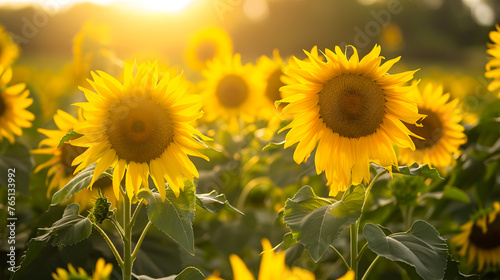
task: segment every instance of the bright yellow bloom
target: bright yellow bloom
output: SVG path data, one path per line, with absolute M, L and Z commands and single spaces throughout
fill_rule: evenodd
M 74 159 L 85 151 L 87 148 L 73 146 L 67 143 L 65 143 L 58 147 L 61 140 L 66 134 L 73 130 L 74 126 L 79 121 L 83 121 L 83 117 L 80 113 L 79 120 L 62 110 L 58 110 L 56 115 L 54 115 L 54 122 L 59 130 L 50 130 L 39 128 L 38 131 L 48 137 L 39 143 L 39 149 L 30 151 L 35 154 L 39 154 L 54 155 L 51 159 L 44 163 L 39 165 L 34 171 L 35 173 L 45 168 L 49 168 L 47 173 L 46 184 L 48 184 L 47 197 L 51 196 L 53 190 L 58 190 L 65 186 L 74 176 L 73 173 L 77 167 L 71 165 Z M 111 202 L 115 204 L 114 196 L 112 192 L 112 182 L 108 177 L 104 177 L 94 183 L 94 187 L 98 188 L 91 190 L 83 190 L 74 195 L 71 202 L 76 202 L 81 206 L 80 210 L 88 209 L 93 205 L 91 198 L 98 197 L 97 189 L 101 189 L 108 198 L 111 198 Z
M 262 82 L 256 77 L 257 73 L 255 67 L 250 64 L 241 65 L 241 55 L 237 54 L 233 56 L 227 56 L 222 59 L 216 59 L 207 63 L 207 68 L 202 73 L 206 80 L 199 83 L 202 90 L 204 111 L 207 113 L 206 117 L 207 121 L 212 121 L 219 117 L 230 122 L 230 126 L 234 127 L 240 117 L 247 122 L 253 122 L 261 107 L 262 101 Z
M 84 121 L 76 124 L 74 130 L 83 136 L 70 142 L 72 145 L 89 148 L 73 161 L 73 165 L 80 164 L 74 172 L 78 172 L 93 162 L 97 162 L 91 185 L 99 175 L 109 168 L 113 168 L 113 187 L 116 198 L 119 197 L 120 183 L 124 177 L 127 195 L 131 198 L 142 187 L 148 188 L 148 178 L 150 174 L 162 198 L 165 199 L 166 191 L 164 186 L 165 178 L 174 193 L 178 196 L 184 187 L 183 180 L 199 176 L 196 168 L 187 155 L 197 156 L 209 160 L 197 150 L 206 148 L 197 138 L 208 139 L 191 125 L 202 116 L 200 99 L 195 96 L 185 94 L 186 84 L 181 82 L 181 75 L 171 79 L 167 73 L 159 80 L 158 70 L 155 64 L 140 64 L 135 75 L 133 65 L 125 64 L 123 84 L 104 72 L 92 73 L 93 79 L 90 83 L 95 92 L 80 86 L 88 101 L 75 104 L 83 109 Z
M 428 116 L 421 122 L 422 128 L 415 125 L 406 125 L 410 130 L 425 139 L 419 139 L 412 137 L 416 149 L 413 151 L 407 148 L 403 148 L 399 149 L 399 159 L 402 163 L 409 164 L 416 162 L 422 164 L 428 164 L 438 168 L 443 168 L 451 165 L 454 157 L 460 154 L 459 146 L 466 142 L 466 138 L 463 126 L 459 124 L 462 118 L 458 105 L 459 99 L 457 98 L 449 102 L 450 94 L 448 93 L 443 94 L 443 86 L 435 86 L 429 83 L 424 88 L 422 92 L 416 86 L 413 92 L 415 100 L 418 100 L 418 111 Z
M 281 100 L 283 98 L 279 89 L 286 84 L 280 79 L 284 73 L 285 64 L 282 58 L 280 57 L 278 49 L 273 49 L 273 59 L 263 55 L 259 59 L 257 64 L 257 68 L 260 74 L 262 74 L 265 81 L 265 88 L 264 93 L 267 105 L 265 109 L 270 108 L 272 113 L 276 112 L 275 101 Z
M 486 70 L 485 77 L 495 79 L 489 84 L 488 89 L 490 91 L 494 91 L 500 88 L 500 27 L 497 23 L 496 27 L 497 31 L 491 31 L 489 34 L 490 38 L 493 42 L 493 44 L 488 44 L 489 50 L 488 48 L 487 53 L 494 57 L 486 65 Z M 500 98 L 500 91 L 498 94 L 498 98 Z
M 0 25 L 0 67 L 4 67 L 5 68 L 10 67 L 13 63 L 18 57 L 20 52 L 19 47 L 18 45 L 14 43 L 11 37 L 4 28 L 4 27 Z
M 88 276 L 84 269 L 80 267 L 77 269 L 74 268 L 72 264 L 68 264 L 68 270 L 61 268 L 56 268 L 56 273 L 52 273 L 53 280 L 70 280 L 74 279 L 87 280 L 109 280 L 111 275 L 112 269 L 113 267 L 111 263 L 106 264 L 104 258 L 99 258 L 96 264 L 96 266 L 92 277 Z
M 233 49 L 232 42 L 227 32 L 222 29 L 214 27 L 208 27 L 200 30 L 193 34 L 189 40 L 185 54 L 186 59 L 190 67 L 200 70 L 206 67 L 206 63 L 217 58 L 221 58 L 232 55 Z
M 461 226 L 462 232 L 451 239 L 452 243 L 461 248 L 458 254 L 463 257 L 468 256 L 468 265 L 472 265 L 476 260 L 479 271 L 495 268 L 500 268 L 500 202 L 495 202 L 493 205 L 493 209 L 488 213 L 484 214 L 479 217 L 472 220 Z
M 392 166 L 398 164 L 393 145 L 414 150 L 415 146 L 410 136 L 417 136 L 402 123 L 414 124 L 425 115 L 418 114 L 416 102 L 409 97 L 412 86 L 402 86 L 413 78 L 414 71 L 390 75 L 386 73 L 400 58 L 392 59 L 380 65 L 382 59 L 379 55 L 381 50 L 379 46 L 375 46 L 371 52 L 360 60 L 356 49 L 352 46 L 353 53 L 349 60 L 338 46 L 333 52 L 326 48 L 326 63 L 320 60 L 316 46 L 309 52 L 305 52 L 310 61 L 302 61 L 294 57 L 296 64 L 290 64 L 286 73 L 291 83 L 281 88 L 287 95 L 281 102 L 289 102 L 282 112 L 294 114 L 294 120 L 281 130 L 290 129 L 286 137 L 285 149 L 297 143 L 293 159 L 298 163 L 306 161 L 317 144 L 315 163 L 317 173 L 325 172 L 330 188 L 330 195 L 335 196 L 339 191 L 343 191 L 349 186 L 368 182 L 370 178 L 369 162 L 374 162 L 390 170 Z
M 285 264 L 285 252 L 275 253 L 268 239 L 262 239 L 261 241 L 263 248 L 262 259 L 260 264 L 260 268 L 258 276 L 258 280 L 294 279 L 309 280 L 314 280 L 315 278 L 314 273 L 298 267 L 288 268 Z M 233 272 L 234 280 L 255 280 L 253 275 L 246 266 L 244 262 L 238 256 L 234 254 L 230 256 L 230 260 Z M 206 279 L 209 280 L 223 280 L 216 276 L 211 276 Z
M 14 135 L 21 136 L 22 134 L 22 128 L 27 128 L 32 126 L 31 120 L 32 122 L 34 119 L 34 115 L 25 109 L 33 103 L 33 99 L 28 98 L 29 90 L 25 89 L 26 85 L 22 83 L 9 86 L 8 85 L 12 77 L 12 72 L 11 68 L 5 68 L 0 65 L 0 141 L 2 141 L 4 137 L 8 139 L 10 143 L 14 143 Z
M 261 242 L 263 247 L 262 260 L 261 260 L 259 272 L 257 280 L 314 280 L 315 276 L 313 273 L 305 269 L 298 267 L 294 267 L 290 268 L 285 265 L 285 252 L 275 253 L 268 239 L 262 239 Z M 232 266 L 234 280 L 255 280 L 253 275 L 242 260 L 241 258 L 234 254 L 230 256 L 231 268 Z M 354 272 L 350 270 L 343 276 L 337 280 L 354 280 Z M 211 275 L 205 279 L 208 280 L 224 280 L 216 275 Z

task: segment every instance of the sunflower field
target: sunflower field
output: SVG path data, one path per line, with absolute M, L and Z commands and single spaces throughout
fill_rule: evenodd
M 434 280 L 500 280 L 500 2 L 493 0 L 107 0 L 44 0 L 0 1 L 0 279 L 21 280 L 205 280 L 367 280 L 371 279 Z

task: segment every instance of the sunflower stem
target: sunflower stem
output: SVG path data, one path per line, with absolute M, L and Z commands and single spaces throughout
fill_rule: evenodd
M 358 220 L 350 226 L 350 237 L 351 247 L 350 266 L 351 270 L 353 270 L 355 275 L 354 280 L 356 280 L 357 274 L 358 262 L 357 258 L 358 254 L 358 238 L 359 220 Z
M 363 215 L 366 202 L 367 202 L 369 194 L 376 180 L 386 173 L 387 173 L 387 170 L 385 168 L 384 170 L 374 176 L 374 177 L 370 182 L 365 192 L 365 196 L 361 209 L 361 216 Z M 360 216 L 360 218 L 358 221 L 362 218 Z
M 386 173 L 388 170 L 383 170 L 374 176 L 374 177 L 370 182 L 366 190 L 364 200 L 361 209 L 361 214 L 359 219 L 354 223 L 350 226 L 351 258 L 350 260 L 351 270 L 353 270 L 355 275 L 354 280 L 358 279 L 358 264 L 360 260 L 360 256 L 366 249 L 363 247 L 362 251 L 358 253 L 358 234 L 360 223 L 369 194 L 376 180 Z
M 336 248 L 331 245 L 329 247 L 337 254 L 342 261 L 347 270 L 351 269 L 350 268 L 344 257 L 342 255 Z
M 123 242 L 123 238 L 125 234 L 123 229 L 121 225 L 119 224 L 118 220 L 117 220 L 115 215 L 113 215 L 113 216 L 110 220 L 115 227 L 119 233 L 121 238 Z
M 364 274 L 361 280 L 367 280 L 368 278 L 368 276 L 376 263 L 380 258 L 380 255 L 377 255 L 377 256 L 372 262 Z
M 367 248 L 368 243 L 365 243 L 364 245 L 359 252 L 357 257 L 356 261 L 359 262 L 362 256 L 366 250 Z
M 144 199 L 141 199 L 139 203 L 134 211 L 133 216 L 132 214 L 131 224 L 134 225 L 137 218 L 139 212 L 141 208 L 144 203 Z
M 135 247 L 133 252 L 132 255 L 132 262 L 134 262 L 139 252 L 140 247 L 146 235 L 146 234 L 151 226 L 152 225 L 151 221 L 148 221 L 148 223 L 141 234 L 141 235 L 138 240 Z
M 131 209 L 131 203 L 127 194 L 123 195 L 123 209 L 124 209 L 123 213 L 124 235 L 123 241 L 124 251 L 124 265 L 122 268 L 122 280 L 131 280 L 132 267 L 131 248 L 131 234 L 132 230 Z
M 92 225 L 101 235 L 103 237 L 110 248 L 119 266 L 123 269 L 124 262 L 123 261 L 116 248 L 108 236 L 97 224 L 93 223 Z

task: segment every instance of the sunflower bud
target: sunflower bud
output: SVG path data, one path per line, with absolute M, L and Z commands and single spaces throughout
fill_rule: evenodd
M 89 219 L 94 223 L 96 223 L 101 224 L 104 220 L 109 218 L 112 216 L 113 212 L 114 211 L 110 211 L 111 204 L 107 199 L 102 193 L 100 189 L 98 191 L 98 197 L 94 203 L 93 207 L 89 210 Z

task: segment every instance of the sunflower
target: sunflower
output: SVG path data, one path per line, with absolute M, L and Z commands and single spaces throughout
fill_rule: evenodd
M 120 189 L 120 182 L 125 178 L 126 193 L 131 199 L 141 186 L 148 188 L 148 176 L 151 176 L 162 198 L 166 196 L 165 179 L 174 193 L 178 196 L 183 187 L 183 177 L 190 179 L 198 175 L 197 169 L 187 155 L 197 156 L 209 160 L 197 150 L 205 148 L 198 138 L 209 140 L 190 124 L 202 116 L 200 100 L 192 95 L 185 95 L 185 83 L 181 83 L 181 76 L 170 79 L 169 75 L 165 75 L 159 80 L 158 69 L 156 63 L 138 64 L 136 75 L 132 64 L 125 64 L 123 84 L 105 72 L 97 71 L 98 74 L 92 73 L 93 79 L 88 81 L 96 92 L 80 87 L 89 101 L 75 104 L 83 109 L 84 121 L 76 124 L 74 130 L 83 136 L 71 141 L 72 145 L 89 148 L 73 160 L 73 165 L 79 165 L 74 172 L 78 172 L 93 162 L 97 163 L 90 186 L 107 168 L 113 168 L 113 190 L 118 200 Z
M 0 65 L 0 141 L 2 141 L 4 137 L 8 139 L 10 143 L 14 143 L 14 135 L 21 136 L 22 134 L 22 128 L 27 128 L 33 126 L 30 121 L 34 121 L 34 115 L 25 109 L 33 103 L 33 99 L 28 98 L 29 90 L 25 89 L 25 84 L 18 84 L 10 86 L 7 85 L 10 81 L 12 77 L 12 72 L 11 68 L 5 68 Z
M 195 32 L 191 37 L 188 43 L 185 54 L 186 59 L 190 67 L 200 70 L 206 67 L 207 62 L 216 58 L 221 58 L 232 54 L 233 50 L 232 42 L 227 32 L 222 29 L 214 27 L 208 27 Z
M 58 190 L 65 186 L 74 176 L 73 173 L 77 167 L 71 165 L 72 161 L 86 150 L 86 148 L 74 146 L 66 143 L 59 146 L 61 139 L 74 128 L 75 124 L 79 121 L 83 121 L 83 116 L 79 113 L 79 120 L 71 115 L 59 109 L 53 118 L 58 130 L 50 130 L 39 128 L 38 131 L 48 137 L 39 143 L 39 149 L 31 150 L 32 153 L 37 154 L 54 155 L 51 159 L 44 163 L 39 165 L 34 171 L 36 173 L 45 168 L 49 168 L 46 180 L 48 187 L 46 195 L 50 198 L 53 190 Z M 71 201 L 77 203 L 81 206 L 81 210 L 90 208 L 92 205 L 91 197 L 97 197 L 97 189 L 101 189 L 108 198 L 113 198 L 111 185 L 111 181 L 108 177 L 104 177 L 93 184 L 96 189 L 90 190 L 84 190 L 74 195 Z M 117 203 L 113 200 L 110 201 L 114 204 Z
M 326 62 L 320 61 L 316 46 L 309 52 L 305 52 L 310 61 L 302 61 L 294 57 L 297 66 L 290 65 L 286 73 L 294 83 L 282 87 L 282 91 L 287 91 L 289 96 L 285 97 L 281 102 L 289 102 L 282 112 L 294 114 L 294 120 L 280 131 L 290 129 L 286 136 L 285 148 L 298 143 L 293 156 L 295 162 L 300 163 L 306 161 L 319 141 L 314 162 L 318 174 L 325 171 L 330 187 L 330 195 L 334 196 L 352 184 L 359 184 L 370 180 L 369 162 L 374 162 L 389 169 L 398 163 L 393 145 L 405 148 L 416 149 L 410 136 L 418 137 L 401 122 L 413 124 L 425 116 L 417 113 L 417 105 L 408 95 L 413 86 L 402 86 L 411 79 L 416 71 L 411 71 L 390 75 L 386 73 L 400 58 L 390 60 L 381 65 L 380 47 L 376 45 L 370 53 L 360 60 L 356 49 L 352 47 L 353 53 L 349 60 L 339 47 L 335 47 L 335 53 L 326 48 Z
M 53 280 L 70 280 L 74 279 L 89 280 L 108 280 L 110 279 L 113 266 L 109 262 L 107 265 L 103 258 L 99 258 L 96 264 L 96 266 L 92 277 L 88 276 L 84 269 L 80 267 L 77 269 L 74 268 L 72 264 L 68 264 L 68 270 L 61 268 L 56 268 L 56 273 L 52 273 Z
M 457 255 L 464 257 L 468 254 L 468 265 L 471 265 L 476 259 L 478 267 L 478 271 L 482 271 L 483 269 L 498 268 L 500 267 L 500 202 L 494 202 L 493 207 L 484 211 L 479 213 L 472 220 L 461 226 L 462 232 L 451 239 L 452 243 L 461 248 Z
M 313 273 L 305 269 L 298 267 L 292 267 L 290 268 L 285 265 L 285 252 L 275 253 L 268 239 L 263 238 L 261 242 L 263 249 L 259 272 L 257 280 L 274 280 L 278 279 L 289 280 L 314 280 L 315 276 Z M 234 254 L 230 256 L 231 265 L 233 272 L 234 280 L 253 280 L 255 279 L 253 275 L 242 260 L 241 258 Z M 337 280 L 354 280 L 354 274 L 352 270 L 349 270 L 345 275 Z M 223 280 L 223 278 L 213 275 L 205 279 L 207 280 Z
M 5 68 L 10 67 L 17 58 L 18 58 L 20 50 L 19 51 L 19 46 L 13 42 L 11 37 L 4 28 L 4 27 L 0 25 L 0 66 L 5 67 Z
M 443 86 L 435 86 L 429 83 L 424 88 L 421 93 L 416 86 L 412 93 L 418 102 L 417 104 L 419 112 L 428 116 L 424 120 L 420 122 L 421 128 L 415 125 L 407 124 L 409 130 L 425 139 L 419 139 L 411 136 L 416 148 L 414 151 L 407 148 L 403 148 L 399 149 L 399 160 L 403 163 L 409 164 L 416 162 L 423 164 L 428 164 L 438 168 L 443 168 L 451 165 L 453 161 L 453 157 L 460 154 L 459 146 L 466 142 L 466 135 L 463 133 L 464 129 L 459 123 L 462 119 L 460 110 L 458 106 L 459 99 L 457 98 L 449 102 L 450 94 L 448 93 L 443 94 Z
M 257 66 L 258 71 L 262 74 L 265 81 L 265 85 L 264 94 L 269 108 L 272 109 L 271 113 L 276 112 L 275 106 L 275 102 L 283 98 L 279 89 L 286 84 L 280 79 L 284 72 L 285 64 L 282 58 L 280 57 L 278 49 L 273 49 L 273 60 L 264 55 L 260 57 L 258 61 Z
M 262 84 L 258 78 L 258 73 L 252 64 L 241 65 L 241 57 L 238 53 L 233 56 L 227 56 L 222 59 L 216 59 L 207 63 L 207 68 L 202 73 L 206 80 L 200 82 L 200 88 L 202 89 L 203 103 L 207 121 L 212 121 L 219 117 L 229 121 L 232 128 L 240 117 L 245 121 L 250 122 L 254 121 L 256 115 L 261 107 Z
M 261 241 L 263 249 L 262 258 L 260 265 L 260 268 L 258 276 L 258 280 L 287 279 L 314 280 L 315 278 L 313 273 L 304 269 L 297 267 L 288 268 L 285 264 L 285 252 L 275 253 L 268 239 L 262 239 Z M 234 280 L 254 280 L 254 277 L 240 257 L 234 254 L 230 256 L 230 260 L 234 276 Z M 209 280 L 221 280 L 223 279 L 212 275 L 206 279 Z
M 491 31 L 489 34 L 490 39 L 493 41 L 493 44 L 488 44 L 489 49 L 486 51 L 489 55 L 493 56 L 493 59 L 489 61 L 486 65 L 486 70 L 485 77 L 494 79 L 488 86 L 488 91 L 494 91 L 500 88 L 500 26 L 496 24 L 496 31 Z M 498 94 L 498 98 L 500 98 L 500 91 Z

